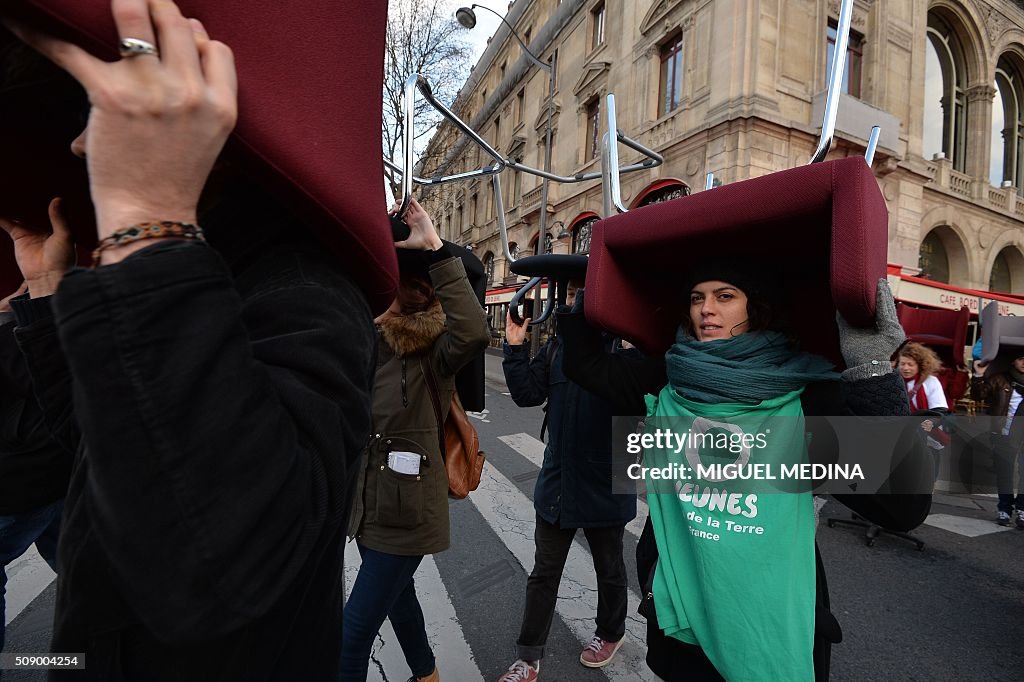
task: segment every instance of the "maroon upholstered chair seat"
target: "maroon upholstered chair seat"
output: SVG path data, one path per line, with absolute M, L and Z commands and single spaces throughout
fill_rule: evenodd
M 392 302 L 397 282 L 397 264 L 385 207 L 380 139 L 384 43 L 387 2 L 299 0 L 177 0 L 184 14 L 201 20 L 213 37 L 226 43 L 234 50 L 240 83 L 239 119 L 230 148 L 241 166 L 283 190 L 306 215 L 321 242 L 333 250 L 365 292 L 375 312 L 380 312 Z M 44 224 L 47 199 L 61 192 L 80 212 L 86 205 L 84 164 L 70 157 L 68 146 L 75 133 L 55 124 L 59 111 L 37 106 L 41 98 L 4 92 L 0 116 L 0 142 L 4 151 L 0 183 L 0 210 L 31 223 Z M 12 0 L 3 9 L 44 30 L 64 36 L 104 59 L 117 59 L 117 37 L 108 0 Z M 18 283 L 7 239 L 0 239 L 0 292 Z M 79 214 L 75 222 L 84 242 L 94 239 L 93 225 Z
M 877 282 L 886 273 L 888 214 L 876 180 L 862 157 L 850 157 L 774 173 L 659 204 L 650 205 L 599 221 L 594 225 L 587 279 L 586 315 L 594 323 L 629 340 L 647 353 L 662 353 L 670 346 L 687 307 L 687 292 L 681 290 L 687 270 L 704 259 L 730 257 L 759 263 L 762 269 L 772 273 L 790 306 L 788 311 L 802 348 L 823 355 L 842 367 L 835 318 L 837 310 L 854 326 L 873 325 Z

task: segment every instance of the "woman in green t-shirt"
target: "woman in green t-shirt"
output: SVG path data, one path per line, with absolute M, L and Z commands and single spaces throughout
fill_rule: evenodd
M 710 490 L 699 483 L 677 485 L 673 494 L 648 494 L 651 513 L 637 549 L 639 579 L 649 597 L 648 664 L 662 680 L 828 679 L 830 645 L 842 637 L 830 610 L 823 569 L 814 544 L 814 514 L 811 493 L 726 495 L 722 489 Z M 690 303 L 674 343 L 665 356 L 635 359 L 604 354 L 583 321 L 581 304 L 558 319 L 566 347 L 565 373 L 575 382 L 616 402 L 622 413 L 681 419 L 755 422 L 767 419 L 789 426 L 771 437 L 770 446 L 756 456 L 777 463 L 804 453 L 803 415 L 910 415 L 901 379 L 890 368 L 889 357 L 904 338 L 886 282 L 879 281 L 876 329 L 855 329 L 838 319 L 840 342 L 847 369 L 839 375 L 825 358 L 799 351 L 783 311 L 800 309 L 783 307 L 772 276 L 749 264 L 718 260 L 691 273 L 684 291 Z M 886 527 L 908 531 L 923 521 L 931 502 L 928 496 L 864 496 L 842 498 L 853 510 Z M 646 451 L 645 467 L 657 462 L 658 452 Z M 923 449 L 916 454 L 925 469 L 929 465 Z

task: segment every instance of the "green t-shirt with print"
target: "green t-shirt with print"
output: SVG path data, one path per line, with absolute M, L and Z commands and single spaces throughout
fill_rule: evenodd
M 648 493 L 648 504 L 660 555 L 652 588 L 659 625 L 668 636 L 700 646 L 722 676 L 731 682 L 775 680 L 813 680 L 813 641 L 816 588 L 814 549 L 815 520 L 811 493 L 729 491 L 730 482 L 678 481 L 674 485 L 676 493 Z M 701 417 L 701 423 L 740 424 L 747 434 L 758 430 L 758 424 L 771 423 L 763 447 L 749 449 L 749 464 L 767 463 L 772 467 L 806 461 L 805 430 L 799 390 L 756 404 L 704 404 L 684 399 L 667 385 L 656 399 L 648 396 L 649 416 L 670 418 L 676 432 Z M 663 467 L 680 458 L 668 450 L 646 449 L 644 466 Z

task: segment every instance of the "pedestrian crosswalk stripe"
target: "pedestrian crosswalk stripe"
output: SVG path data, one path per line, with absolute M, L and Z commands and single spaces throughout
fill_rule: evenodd
M 543 466 L 545 446 L 544 442 L 526 433 L 518 433 L 498 437 L 499 440 L 539 467 Z M 626 525 L 626 530 L 638 538 L 642 532 L 643 527 L 649 514 L 648 505 L 644 500 L 637 498 L 637 516 Z
M 945 514 L 930 514 L 923 523 L 971 538 L 1011 530 L 1011 528 L 1000 526 L 991 520 Z
M 533 535 L 535 519 L 532 502 L 507 478 L 493 466 L 487 464 L 484 468 L 480 486 L 469 498 L 490 526 L 527 573 L 532 571 L 534 560 L 534 549 Z M 596 577 L 590 555 L 575 543 L 571 544 L 557 599 L 556 612 L 580 641 L 580 649 L 593 636 L 597 607 L 597 588 Z M 635 592 L 629 589 L 625 641 L 612 663 L 602 669 L 611 680 L 656 680 L 645 665 L 645 643 L 646 623 L 636 612 L 639 600 Z M 511 630 L 508 635 L 510 643 L 514 641 L 516 633 Z
M 421 564 L 415 578 L 429 638 L 437 659 L 442 679 L 475 682 L 484 679 L 433 556 L 426 556 Z M 489 462 L 480 487 L 469 499 L 514 558 L 508 562 L 525 585 L 525 574 L 532 570 L 534 557 L 533 532 L 535 520 L 532 501 Z M 590 554 L 575 542 L 570 549 L 555 611 L 578 640 L 581 649 L 593 634 L 597 604 L 596 579 Z M 631 589 L 628 596 L 626 641 L 611 665 L 602 670 L 612 680 L 654 680 L 644 664 L 646 623 L 635 613 L 639 597 Z M 53 579 L 52 573 L 34 549 L 10 565 L 8 589 L 8 610 L 6 622 L 13 620 Z M 407 679 L 410 672 L 390 624 L 386 620 L 374 644 L 368 679 L 372 682 L 388 682 Z M 513 434 L 500 439 L 539 467 L 542 463 L 544 443 L 526 434 Z M 346 594 L 351 590 L 361 563 L 356 543 L 347 543 L 345 550 L 345 576 Z M 519 613 L 509 619 L 508 640 L 504 643 L 511 651 L 517 634 Z
M 428 555 L 422 561 L 414 577 L 417 595 L 421 605 L 429 640 L 435 656 L 442 679 L 474 682 L 484 680 L 457 619 L 456 613 L 433 557 Z M 408 679 L 411 674 L 391 625 L 386 619 L 372 650 L 368 682 L 383 682 Z M 348 542 L 345 551 L 345 574 L 346 598 L 354 583 L 361 563 L 356 542 Z

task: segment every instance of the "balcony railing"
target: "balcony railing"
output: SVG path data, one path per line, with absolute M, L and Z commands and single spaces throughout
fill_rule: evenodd
M 677 138 L 677 121 L 681 116 L 682 110 L 680 109 L 673 112 L 672 115 L 658 122 L 647 131 L 643 138 L 645 144 L 655 149 Z
M 527 214 L 539 209 L 542 190 L 541 185 L 523 194 L 521 208 L 523 215 Z
M 950 180 L 949 187 L 953 192 L 971 199 L 972 194 L 971 190 L 972 178 L 965 174 L 951 170 L 949 180 Z
M 937 158 L 925 163 L 926 172 L 930 175 L 932 184 L 942 189 L 972 202 L 1024 220 L 1024 197 L 1019 196 L 1015 187 L 993 187 L 988 178 L 975 178 L 953 169 L 950 160 L 943 158 Z

